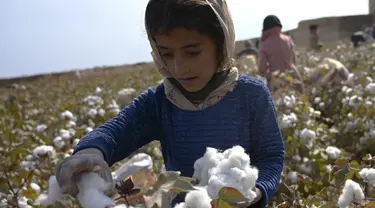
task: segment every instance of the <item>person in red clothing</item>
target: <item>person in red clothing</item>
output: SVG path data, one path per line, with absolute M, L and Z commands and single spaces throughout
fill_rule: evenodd
M 280 72 L 281 73 L 285 72 L 290 71 L 294 73 L 295 82 L 293 85 L 299 92 L 303 93 L 304 90 L 301 76 L 296 67 L 295 45 L 293 41 L 290 36 L 286 35 L 281 32 L 282 25 L 278 17 L 274 15 L 269 15 L 264 19 L 263 26 L 262 37 L 261 37 L 259 49 L 259 59 L 258 64 L 259 70 L 259 74 L 267 79 L 268 84 L 270 88 L 277 88 L 283 86 L 273 86 L 272 83 L 274 78 L 272 78 L 272 74 L 276 72 Z

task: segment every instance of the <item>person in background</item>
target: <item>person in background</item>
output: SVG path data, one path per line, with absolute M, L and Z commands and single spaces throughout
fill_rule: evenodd
M 375 24 L 373 24 L 372 27 L 372 36 L 374 40 L 375 38 Z
M 259 45 L 260 41 L 258 37 L 256 40 L 255 46 L 258 50 L 259 49 Z
M 274 15 L 268 15 L 263 22 L 263 31 L 260 43 L 258 65 L 259 63 L 259 74 L 267 79 L 267 83 L 271 90 L 278 90 L 272 88 L 277 88 L 282 86 L 274 86 L 273 83 L 277 80 L 272 80 L 272 74 L 276 72 L 282 73 L 285 72 L 290 71 L 294 74 L 294 78 L 295 82 L 293 85 L 299 92 L 304 93 L 304 88 L 301 77 L 296 67 L 296 63 L 295 46 L 293 41 L 290 36 L 285 35 L 281 31 L 282 25 L 278 17 Z
M 284 143 L 280 131 L 273 99 L 267 85 L 259 79 L 245 74 L 239 74 L 237 68 L 233 67 L 233 60 L 235 44 L 235 36 L 233 22 L 226 1 L 222 0 L 186 0 L 182 1 L 150 0 L 147 5 L 145 15 L 145 25 L 155 63 L 159 71 L 165 78 L 163 82 L 155 87 L 151 87 L 139 95 L 114 118 L 109 120 L 85 135 L 76 146 L 72 156 L 66 158 L 56 166 L 56 177 L 63 194 L 77 195 L 75 176 L 81 172 L 95 170 L 107 181 L 113 184 L 109 167 L 128 156 L 133 152 L 154 140 L 160 140 L 166 171 L 180 171 L 182 176 L 192 177 L 194 172 L 194 162 L 204 155 L 207 146 L 223 150 L 231 148 L 235 145 L 241 145 L 250 156 L 252 165 L 258 168 L 259 172 L 254 192 L 256 196 L 250 207 L 265 207 L 279 186 L 285 155 Z M 184 200 L 183 195 L 179 195 L 173 200 L 172 205 Z
M 251 40 L 246 40 L 248 41 L 245 41 L 244 45 L 244 49 L 237 54 L 237 58 L 239 58 L 244 55 L 257 55 L 258 53 L 257 47 L 256 49 L 254 46 L 254 45 Z
M 323 45 L 322 44 L 320 41 L 320 39 L 318 33 L 318 25 L 310 25 L 309 29 L 310 33 L 310 48 L 314 50 L 320 51 Z
M 350 38 L 350 39 L 352 43 L 354 48 L 356 48 L 362 44 L 370 42 L 373 40 L 372 33 L 372 29 L 370 28 L 365 28 L 365 30 L 363 31 L 357 31 L 352 34 Z

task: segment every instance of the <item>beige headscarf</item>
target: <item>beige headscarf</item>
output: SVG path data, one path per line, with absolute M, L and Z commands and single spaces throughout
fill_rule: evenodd
M 235 44 L 235 35 L 234 28 L 232 20 L 227 4 L 225 0 L 205 0 L 210 6 L 217 16 L 220 22 L 224 32 L 224 40 L 223 55 L 224 59 L 220 66 L 219 65 L 218 71 L 230 70 L 229 74 L 223 84 L 208 95 L 203 102 L 198 104 L 194 104 L 187 99 L 168 79 L 164 79 L 163 83 L 165 88 L 165 93 L 168 100 L 178 107 L 185 110 L 201 110 L 217 103 L 220 99 L 226 95 L 226 93 L 233 90 L 236 84 L 238 77 L 238 72 L 237 68 L 233 67 L 234 60 L 232 58 L 234 54 Z M 146 29 L 152 50 L 151 54 L 158 69 L 161 74 L 166 78 L 172 77 L 165 64 L 160 54 L 155 42 L 150 35 L 149 31 Z

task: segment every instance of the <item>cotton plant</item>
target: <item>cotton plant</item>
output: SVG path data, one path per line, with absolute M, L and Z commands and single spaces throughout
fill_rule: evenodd
M 119 106 L 123 107 L 129 103 L 133 98 L 135 96 L 136 90 L 133 88 L 124 88 L 119 91 L 118 90 L 116 101 L 119 105 Z
M 120 111 L 120 107 L 117 103 L 116 100 L 111 100 L 110 105 L 109 103 L 106 109 L 113 114 L 117 115 Z
M 339 42 L 334 48 L 327 47 L 318 52 L 297 49 L 298 67 L 304 80 L 327 58 L 336 60 L 349 69 L 350 73 L 347 80 L 323 89 L 306 82 L 307 99 L 288 89 L 283 89 L 283 93 L 274 96 L 280 126 L 286 147 L 285 169 L 281 183 L 292 187 L 299 186 L 296 195 L 303 196 L 307 194 L 315 197 L 307 207 L 337 204 L 344 206 L 360 205 L 364 206 L 372 200 L 369 189 L 373 187 L 373 159 L 366 161 L 360 158 L 365 154 L 375 152 L 371 149 L 375 141 L 375 126 L 373 121 L 375 106 L 374 86 L 375 70 L 374 50 L 371 45 L 363 46 L 360 51 L 352 49 L 348 44 Z M 81 84 L 77 84 L 76 77 L 59 78 L 59 82 L 52 82 L 47 86 L 44 81 L 38 81 L 32 84 L 23 83 L 10 90 L 6 89 L 0 93 L 0 100 L 7 105 L 0 106 L 0 135 L 6 135 L 1 138 L 0 144 L 1 165 L 9 176 L 10 191 L 19 192 L 18 196 L 7 194 L 0 202 L 0 207 L 6 207 L 17 202 L 19 207 L 32 207 L 26 203 L 32 201 L 46 199 L 49 194 L 43 190 L 46 186 L 45 177 L 52 173 L 57 160 L 71 155 L 74 147 L 83 135 L 91 131 L 111 116 L 115 116 L 139 92 L 149 86 L 162 83 L 164 79 L 151 69 L 145 68 L 139 72 L 135 70 L 125 70 L 118 74 L 104 73 L 97 79 L 84 72 L 80 73 Z M 202 201 L 207 205 L 208 183 L 210 178 L 206 175 L 206 185 L 195 186 L 198 190 L 189 192 L 182 207 L 195 207 L 188 202 Z M 271 201 L 277 204 L 290 202 L 280 197 L 282 193 L 292 197 L 289 192 L 281 188 Z M 161 151 L 154 151 L 149 144 L 142 151 L 152 154 L 154 159 L 159 157 L 162 165 Z M 323 182 L 329 174 L 334 175 L 334 185 Z M 121 90 L 124 83 L 123 77 L 130 77 L 128 86 L 129 90 Z M 357 158 L 348 165 L 342 165 L 343 158 Z M 311 198 L 295 199 L 294 203 L 307 203 Z M 124 103 L 116 102 L 120 94 L 124 94 Z M 347 170 L 349 171 L 344 180 L 338 176 Z M 249 65 L 242 65 L 237 67 L 249 71 Z M 312 182 L 303 182 L 304 177 L 312 177 Z M 356 182 L 365 194 L 364 200 L 361 195 Z M 344 185 L 347 178 L 351 178 L 352 182 Z M 123 204 L 114 206 L 120 208 L 129 207 Z M 323 188 L 329 189 L 328 193 L 319 191 Z M 321 121 L 328 117 L 330 122 Z M 227 184 L 231 181 L 223 177 Z M 150 80 L 147 74 L 155 77 Z M 81 81 L 90 78 L 90 82 Z M 154 162 L 153 169 L 159 163 Z M 325 68 L 332 67 L 326 63 Z M 306 190 L 306 194 L 299 191 Z

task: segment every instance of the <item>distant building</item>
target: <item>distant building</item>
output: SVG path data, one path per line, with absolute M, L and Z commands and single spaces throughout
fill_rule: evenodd
M 314 24 L 319 26 L 319 30 L 318 32 L 320 41 L 324 44 L 325 43 L 335 42 L 335 41 L 347 39 L 349 40 L 351 35 L 355 32 L 364 29 L 364 27 L 371 27 L 375 22 L 375 0 L 369 0 L 369 14 L 365 15 L 342 16 L 334 17 L 327 17 L 315 19 L 307 20 L 300 21 L 297 28 L 292 30 L 282 32 L 287 33 L 292 36 L 294 41 L 296 45 L 308 47 L 309 45 L 309 26 Z M 236 53 L 244 49 L 243 42 L 247 40 L 236 41 Z M 257 38 L 253 38 L 250 40 L 254 40 Z

